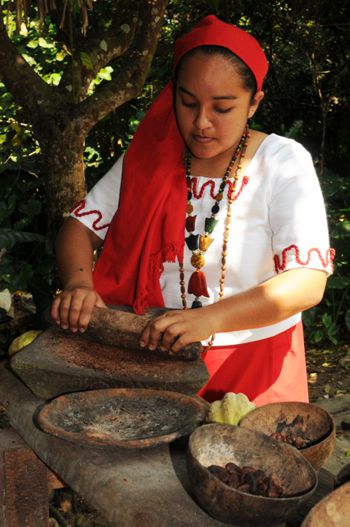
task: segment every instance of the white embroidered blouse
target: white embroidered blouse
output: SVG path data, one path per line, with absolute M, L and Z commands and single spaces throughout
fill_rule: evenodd
M 272 134 L 265 138 L 238 183 L 233 203 L 228 246 L 224 297 L 244 291 L 286 270 L 303 267 L 323 270 L 331 275 L 332 269 L 333 250 L 329 246 L 328 229 L 324 203 L 318 179 L 310 155 L 302 145 L 291 139 Z M 74 209 L 71 214 L 103 239 L 118 205 L 123 159 L 123 155 Z M 219 221 L 212 236 L 214 240 L 205 254 L 206 265 L 203 269 L 207 278 L 209 298 L 200 297 L 203 305 L 214 302 L 218 298 L 222 248 L 228 187 L 233 184 L 228 181 L 217 217 Z M 212 179 L 202 176 L 192 178 L 192 204 L 194 208 L 193 215 L 197 215 L 195 232 L 204 233 L 204 220 L 210 213 L 221 179 Z M 251 342 L 276 335 L 296 324 L 302 318 L 300 313 L 278 323 L 261 328 L 216 334 L 215 346 Z M 179 281 L 179 271 L 177 263 L 166 263 L 160 280 L 165 306 L 182 309 Z M 194 269 L 190 262 L 192 253 L 185 247 L 184 267 L 186 284 Z M 194 296 L 189 294 L 186 302 L 191 306 Z

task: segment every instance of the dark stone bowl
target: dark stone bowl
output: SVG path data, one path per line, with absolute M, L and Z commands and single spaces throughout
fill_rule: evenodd
M 241 427 L 247 428 L 270 435 L 278 431 L 279 423 L 284 422 L 291 423 L 297 415 L 302 418 L 306 436 L 310 439 L 309 445 L 299 449 L 302 454 L 312 465 L 316 470 L 320 469 L 331 455 L 335 446 L 336 434 L 335 425 L 332 418 L 328 412 L 320 407 L 311 403 L 295 402 L 284 402 L 280 403 L 273 403 L 262 406 L 252 411 L 243 418 L 240 423 Z
M 137 388 L 109 388 L 111 389 L 91 390 L 65 394 L 50 400 L 39 406 L 34 415 L 34 422 L 44 431 L 54 436 L 85 446 L 108 448 L 143 448 L 154 447 L 188 435 L 203 422 L 207 413 L 207 405 L 198 397 L 189 396 L 178 392 Z
M 219 424 L 208 424 L 199 427 L 191 434 L 188 447 L 188 470 L 192 493 L 202 507 L 213 517 L 223 522 L 230 523 L 244 527 L 271 527 L 282 523 L 295 513 L 296 508 L 310 498 L 317 485 L 317 475 L 313 468 L 295 448 L 268 437 L 264 434 L 236 426 Z M 207 468 L 211 465 L 218 465 L 223 467 L 229 462 L 235 462 L 239 467 L 248 466 L 263 470 L 269 477 L 273 474 L 278 478 L 283 490 L 284 497 L 274 498 L 255 495 L 240 491 L 225 484 L 212 474 Z

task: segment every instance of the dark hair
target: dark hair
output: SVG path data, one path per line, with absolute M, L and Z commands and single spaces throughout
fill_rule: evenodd
M 199 51 L 207 55 L 220 55 L 226 58 L 230 61 L 241 78 L 244 88 L 251 93 L 253 98 L 257 90 L 257 83 L 254 75 L 248 66 L 235 54 L 225 47 L 216 45 L 202 45 L 192 49 L 181 58 L 174 71 L 174 81 L 176 82 L 180 70 L 185 61 L 194 55 Z

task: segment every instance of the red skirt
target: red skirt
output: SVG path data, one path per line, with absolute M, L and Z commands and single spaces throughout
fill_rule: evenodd
M 207 367 L 210 377 L 206 385 L 197 394 L 210 402 L 220 399 L 224 396 L 226 392 L 243 393 L 258 406 L 272 402 L 293 401 L 308 402 L 308 390 L 302 322 L 275 336 L 261 340 L 232 346 L 214 347 L 203 353 L 202 357 Z

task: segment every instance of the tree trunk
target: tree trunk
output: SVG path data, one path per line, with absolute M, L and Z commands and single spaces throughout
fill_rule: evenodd
M 83 157 L 85 137 L 82 133 L 78 133 L 74 130 L 60 132 L 56 130 L 55 134 L 50 136 L 50 141 L 41 141 L 42 155 L 42 171 L 45 175 L 45 195 L 48 206 L 47 210 L 49 229 L 54 235 L 62 224 L 63 220 L 74 204 L 80 201 L 86 193 L 85 172 Z

